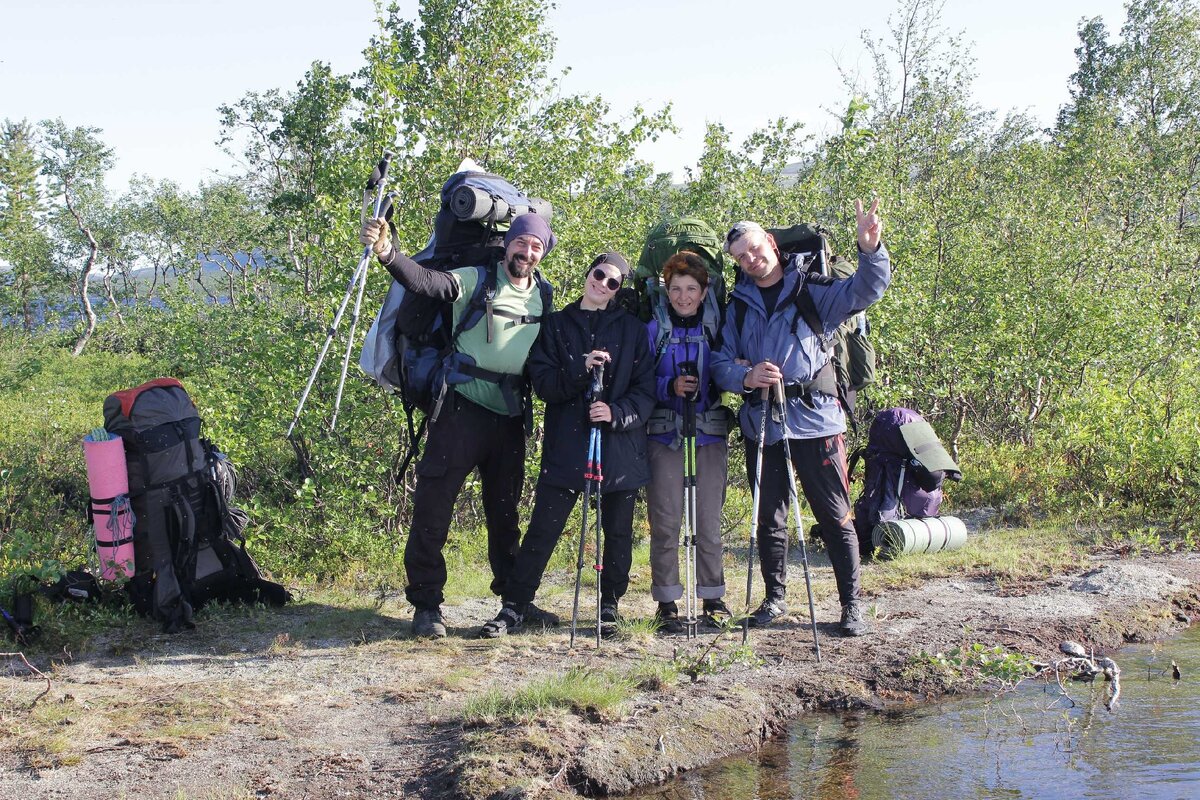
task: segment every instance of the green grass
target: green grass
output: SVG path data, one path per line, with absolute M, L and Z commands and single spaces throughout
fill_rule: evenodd
M 635 683 L 630 677 L 576 667 L 562 674 L 535 681 L 514 691 L 491 690 L 467 701 L 462 714 L 465 724 L 480 724 L 500 720 L 519 721 L 526 720 L 553 709 L 563 709 L 578 713 L 596 713 L 609 716 L 632 695 Z

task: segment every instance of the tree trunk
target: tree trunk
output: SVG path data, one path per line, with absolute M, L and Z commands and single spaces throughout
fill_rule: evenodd
M 76 221 L 79 228 L 88 241 L 90 250 L 84 266 L 81 271 L 79 293 L 86 320 L 86 328 L 76 343 L 71 354 L 75 356 L 80 355 L 86 346 L 97 325 L 97 318 L 91 305 L 88 293 L 88 279 L 95 264 L 99 249 L 97 242 L 89 228 L 85 225 L 80 215 L 72 202 L 69 191 L 65 191 L 64 195 L 68 209 Z

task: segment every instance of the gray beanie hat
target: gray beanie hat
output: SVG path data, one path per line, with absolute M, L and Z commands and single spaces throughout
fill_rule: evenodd
M 504 238 L 504 243 L 506 247 L 515 239 L 522 235 L 532 235 L 542 241 L 545 250 L 544 255 L 549 254 L 557 242 L 556 237 L 552 231 L 548 222 L 542 217 L 534 213 L 525 213 L 514 218 Z

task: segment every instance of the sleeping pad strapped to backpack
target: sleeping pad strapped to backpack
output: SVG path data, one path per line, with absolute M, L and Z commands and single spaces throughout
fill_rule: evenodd
M 417 452 L 422 432 L 443 393 L 448 375 L 454 373 L 453 359 L 457 337 L 485 319 L 492 323 L 491 306 L 497 284 L 496 266 L 504 257 L 504 235 L 514 217 L 531 212 L 550 220 L 553 208 L 547 201 L 528 197 L 505 179 L 479 170 L 475 163 L 466 160 L 441 188 L 439 209 L 435 217 L 433 234 L 425 248 L 413 256 L 413 260 L 425 267 L 444 271 L 464 267 L 475 267 L 479 272 L 467 311 L 461 316 L 458 327 L 453 329 L 451 304 L 406 290 L 394 279 L 366 339 L 358 361 L 361 369 L 382 387 L 399 393 L 407 416 L 409 447 L 399 469 L 400 475 Z M 541 295 L 544 316 L 553 310 L 552 287 L 535 269 L 533 277 Z M 419 429 L 414 423 L 414 411 L 418 409 L 425 414 Z M 400 248 L 393 228 L 393 247 Z M 521 319 L 516 324 L 540 321 Z
M 229 505 L 233 491 L 232 468 L 211 442 L 200 437 L 201 422 L 194 404 L 178 380 L 161 377 L 134 388 L 109 395 L 104 402 L 105 428 L 124 439 L 130 498 L 136 518 L 134 530 L 135 574 L 127 586 L 134 608 L 162 622 L 164 633 L 194 627 L 192 612 L 213 599 L 282 605 L 291 597 L 280 584 L 265 580 L 246 550 L 242 533 L 247 521 L 245 513 Z
M 872 549 L 872 532 L 877 524 L 907 518 L 924 518 L 938 516 L 943 497 L 942 486 L 945 479 L 961 480 L 961 471 L 941 444 L 931 426 L 915 411 L 905 408 L 891 408 L 878 413 L 870 426 L 867 445 L 854 453 L 850 460 L 849 472 L 851 476 L 859 457 L 866 462 L 862 492 L 854 503 L 854 520 L 862 553 Z

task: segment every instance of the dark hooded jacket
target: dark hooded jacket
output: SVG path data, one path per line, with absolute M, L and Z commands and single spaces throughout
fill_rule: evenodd
M 655 406 L 655 365 L 644 324 L 614 303 L 600 311 L 583 311 L 578 300 L 553 313 L 543 325 L 527 362 L 534 391 L 546 402 L 545 427 L 539 480 L 558 487 L 582 491 L 591 424 L 588 418 L 590 376 L 585 366 L 585 355 L 595 349 L 606 350 L 612 357 L 604 372 L 603 400 L 612 407 L 612 423 L 601 423 L 602 493 L 629 490 L 647 485 L 650 479 L 645 424 Z

